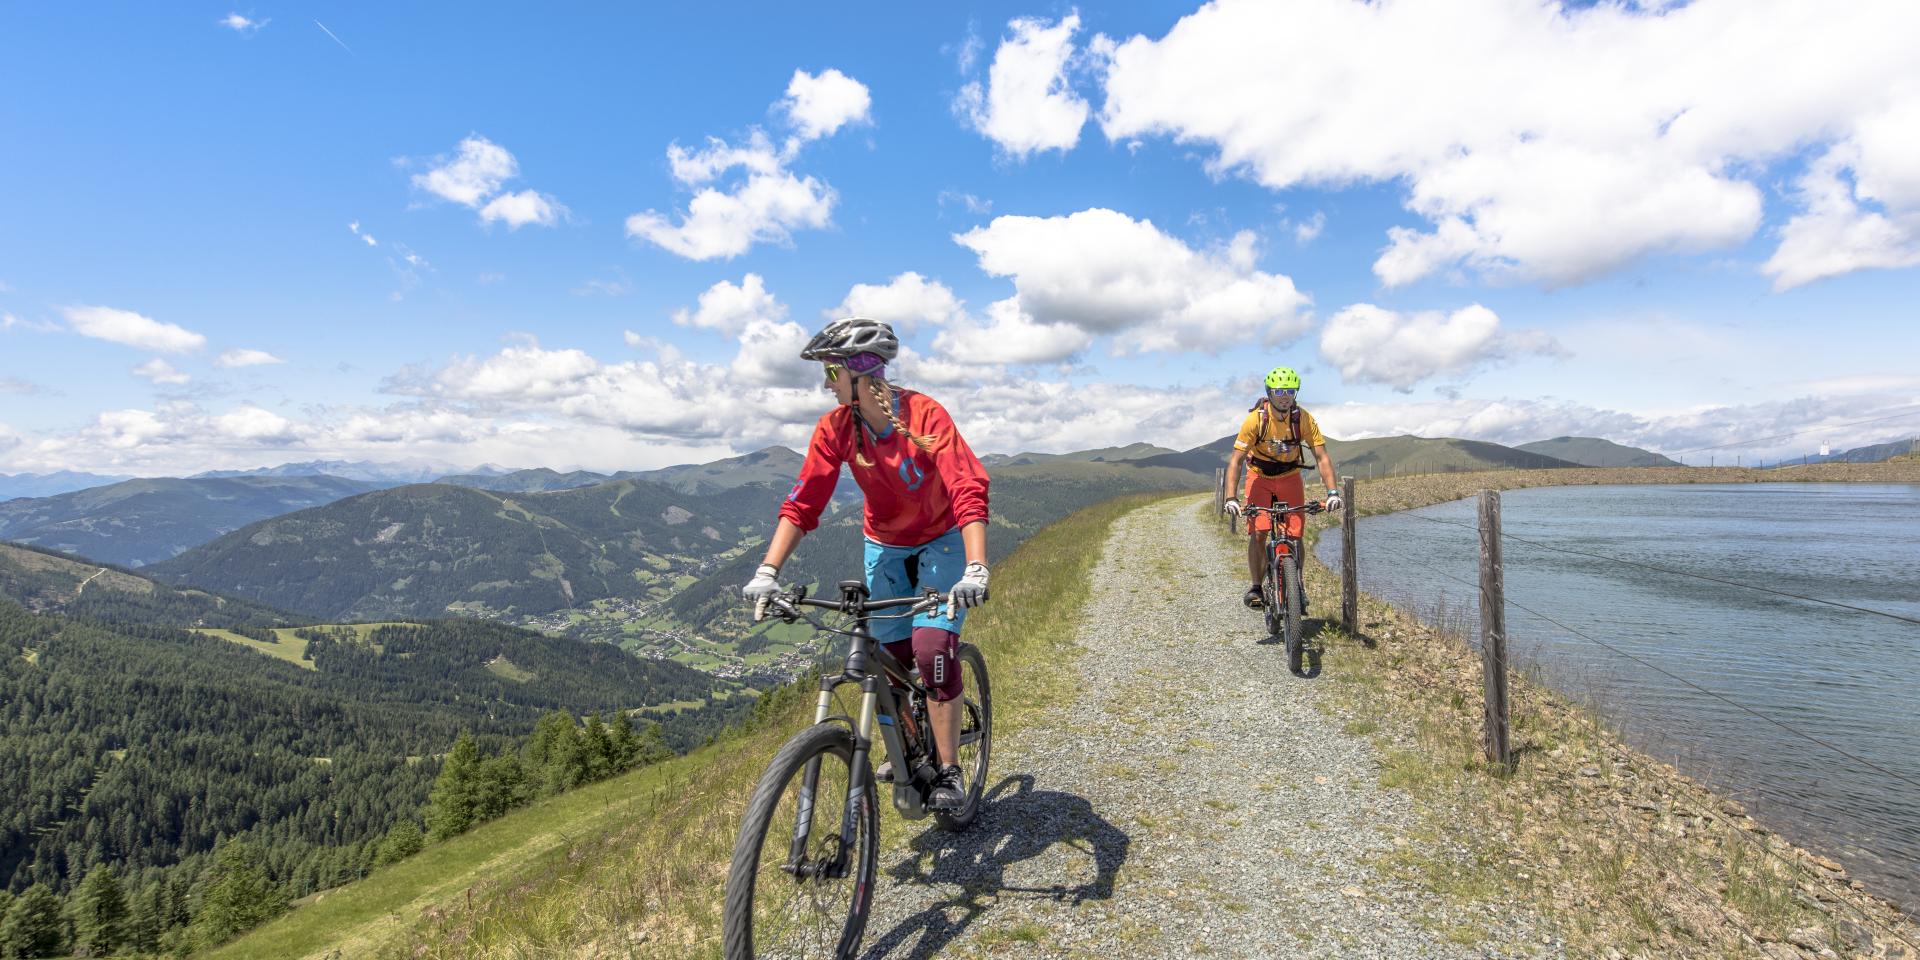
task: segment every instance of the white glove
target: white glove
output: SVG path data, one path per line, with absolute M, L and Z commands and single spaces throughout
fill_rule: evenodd
M 1330 493 L 1326 498 L 1324 508 L 1328 511 L 1337 511 L 1342 507 L 1343 502 L 1339 495 Z
M 1239 518 L 1241 514 L 1241 506 L 1236 498 L 1228 498 L 1225 502 L 1223 508 L 1225 512 L 1234 517 Z
M 948 617 L 953 616 L 955 609 L 969 609 L 985 602 L 988 596 L 989 571 L 984 563 L 973 562 L 966 565 L 963 576 L 950 591 L 948 599 Z
M 754 604 L 753 620 L 758 621 L 764 619 L 769 601 L 780 592 L 776 579 L 779 568 L 771 564 L 763 564 L 757 568 L 755 576 L 743 589 L 743 594 L 746 599 Z

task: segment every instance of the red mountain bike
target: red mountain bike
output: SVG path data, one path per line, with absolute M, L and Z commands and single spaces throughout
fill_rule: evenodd
M 1302 543 L 1287 532 L 1286 517 L 1293 514 L 1312 515 L 1324 511 L 1324 502 L 1310 502 L 1296 508 L 1276 499 L 1268 506 L 1246 506 L 1241 508 L 1250 532 L 1255 514 L 1266 514 L 1271 521 L 1264 546 L 1267 562 L 1261 588 L 1263 610 L 1269 635 L 1284 640 L 1290 671 L 1302 677 L 1318 674 L 1319 649 L 1309 648 L 1304 634 L 1302 610 L 1305 598 L 1301 569 Z

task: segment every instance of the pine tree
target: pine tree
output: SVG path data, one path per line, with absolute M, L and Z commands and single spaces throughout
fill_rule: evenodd
M 496 818 L 525 801 L 526 796 L 525 775 L 518 757 L 510 752 L 485 760 L 480 764 L 475 778 L 474 801 L 474 820 L 475 824 Z
M 595 782 L 606 778 L 616 769 L 613 762 L 613 746 L 606 729 L 599 715 L 595 714 L 587 717 L 582 745 L 584 764 L 583 782 Z
M 60 900 L 50 887 L 36 882 L 13 900 L 0 924 L 0 953 L 10 960 L 59 956 L 66 954 L 65 929 Z
M 165 889 L 163 882 L 150 885 L 132 898 L 125 933 L 124 945 L 130 950 L 137 953 L 152 953 L 158 948 L 163 919 Z
M 75 947 L 90 956 L 108 956 L 115 952 L 126 939 L 128 908 L 124 891 L 119 879 L 111 867 L 97 866 L 90 871 L 71 897 L 68 907 L 73 926 Z
M 253 845 L 230 840 L 216 851 L 213 864 L 205 878 L 204 896 L 193 922 L 197 942 L 204 947 L 220 944 L 284 911 L 289 903 L 285 892 L 270 880 L 261 864 L 262 855 Z
M 475 781 L 478 771 L 478 748 L 470 733 L 463 732 L 448 754 L 429 796 L 427 823 L 431 839 L 438 841 L 463 833 L 475 823 Z
M 585 773 L 585 763 L 577 725 L 572 715 L 563 710 L 549 713 L 540 720 L 528 745 L 527 755 L 530 775 L 540 795 L 558 794 L 581 783 Z
M 424 836 L 418 824 L 410 817 L 406 817 L 389 830 L 386 836 L 379 845 L 374 861 L 375 866 L 381 866 L 400 861 L 418 852 L 424 846 Z
M 635 766 L 639 755 L 639 740 L 629 713 L 624 710 L 616 710 L 610 728 L 610 736 L 613 766 L 615 771 L 625 771 Z

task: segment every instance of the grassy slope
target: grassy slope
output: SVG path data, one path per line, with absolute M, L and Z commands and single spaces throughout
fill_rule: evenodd
M 795 685 L 764 697 L 747 729 L 674 761 L 541 802 L 332 892 L 208 956 L 264 960 L 323 956 L 462 957 L 618 953 L 650 957 L 717 956 L 720 894 L 741 808 L 763 765 L 779 744 L 808 721 L 811 691 Z M 971 616 L 966 638 L 986 650 L 995 684 L 996 733 L 1012 737 L 1037 707 L 1071 691 L 1065 671 L 1043 668 L 1069 643 L 1087 592 L 1086 577 L 1115 518 L 1162 495 L 1148 494 L 1109 501 L 1081 511 L 1043 530 L 996 567 L 995 600 Z M 923 828 L 883 814 L 883 833 Z

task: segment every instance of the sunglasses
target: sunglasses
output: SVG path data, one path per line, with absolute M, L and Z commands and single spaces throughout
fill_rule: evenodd
M 1293 397 L 1297 395 L 1298 388 L 1271 388 L 1267 391 L 1269 396 L 1280 397 Z
M 845 368 L 842 364 L 825 364 L 824 367 L 826 379 L 828 383 L 836 383 Z

